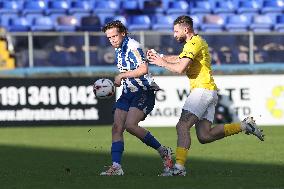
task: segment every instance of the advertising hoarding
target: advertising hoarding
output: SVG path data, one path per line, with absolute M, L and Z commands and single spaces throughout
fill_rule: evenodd
M 68 125 L 103 124 L 112 124 L 112 108 L 115 98 L 115 97 L 105 100 L 96 99 L 93 93 L 93 83 L 97 78 L 85 78 L 81 77 L 75 78 L 69 77 L 71 78 L 30 78 L 20 79 L 14 78 L 0 79 L 0 123 L 2 126 L 17 125 L 60 125 L 64 124 Z

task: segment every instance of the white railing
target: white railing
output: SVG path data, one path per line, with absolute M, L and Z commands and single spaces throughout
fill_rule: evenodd
M 274 43 L 276 55 L 269 55 L 269 51 L 267 51 L 266 60 L 259 63 L 278 62 L 284 63 L 284 33 L 254 33 L 252 32 L 236 33 L 221 32 L 223 33 L 200 33 L 207 41 L 209 45 L 217 55 L 222 51 L 222 47 L 228 47 L 232 51 L 241 51 L 237 48 L 243 47 L 249 49 L 244 51 L 248 56 L 248 58 L 244 58 L 244 63 L 249 64 L 256 64 L 259 60 L 256 61 L 255 54 L 261 47 L 265 50 L 261 50 L 266 53 L 265 49 L 262 47 L 263 41 L 267 41 L 267 43 Z M 103 42 L 94 43 L 90 42 L 92 37 L 98 37 L 104 40 L 105 36 L 102 32 L 35 32 L 37 33 L 29 32 L 19 32 L 15 33 L 1 33 L 0 36 L 8 38 L 14 46 L 15 54 L 22 53 L 17 50 L 21 48 L 14 42 L 19 38 L 27 38 L 27 47 L 20 47 L 23 49 L 28 49 L 28 67 L 35 67 L 35 44 L 38 37 L 61 37 L 63 38 L 67 36 L 82 37 L 83 42 L 82 51 L 84 52 L 84 56 L 82 64 L 84 66 L 89 67 L 94 65 L 90 57 L 92 46 L 104 50 L 108 45 L 107 39 Z M 132 32 L 130 35 L 138 39 L 144 48 L 144 49 L 156 47 L 163 51 L 169 51 L 165 53 L 173 53 L 180 52 L 182 46 L 176 43 L 172 36 L 172 32 L 139 31 L 141 32 Z M 236 61 L 232 60 L 228 64 L 233 63 L 242 63 L 241 61 L 237 61 L 238 57 L 233 57 Z M 236 55 L 231 54 L 229 58 L 233 56 L 241 56 L 240 54 Z M 224 60 L 221 60 L 221 64 L 227 64 Z M 39 50 L 48 52 L 45 48 Z M 215 55 L 212 55 L 212 59 L 214 60 Z M 226 42 L 231 40 L 234 42 Z M 75 42 L 74 45 L 78 45 Z M 105 47 L 101 47 L 102 44 Z M 278 61 L 273 61 L 275 59 Z

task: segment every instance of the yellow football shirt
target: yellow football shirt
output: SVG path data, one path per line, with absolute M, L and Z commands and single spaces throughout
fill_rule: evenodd
M 193 62 L 193 63 L 189 65 L 186 71 L 186 74 L 190 81 L 190 86 L 191 90 L 194 88 L 204 88 L 210 90 L 217 90 L 217 87 L 212 76 L 211 63 L 211 58 L 209 52 L 208 45 L 204 39 L 198 35 L 196 34 L 188 41 L 186 43 L 183 48 L 183 50 L 179 56 L 179 58 L 190 58 Z

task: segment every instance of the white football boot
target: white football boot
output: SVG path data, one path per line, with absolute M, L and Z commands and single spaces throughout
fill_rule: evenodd
M 254 119 L 253 121 L 253 117 L 248 117 L 244 119 L 241 123 L 241 125 L 246 134 L 250 135 L 251 134 L 255 135 L 257 137 L 262 141 L 264 141 L 264 136 L 262 132 L 264 130 L 261 130 L 256 124 Z
M 165 147 L 164 154 L 162 158 L 163 162 L 164 169 L 164 173 L 169 172 L 173 167 L 173 162 L 172 155 L 173 153 L 171 148 L 169 147 Z
M 186 172 L 185 168 L 181 169 L 180 169 L 175 166 L 174 166 L 172 170 L 172 175 L 175 176 L 186 176 Z
M 106 171 L 100 173 L 101 176 L 123 176 L 124 174 L 123 170 L 122 170 L 121 166 L 112 166 L 114 165 L 110 166 L 109 167 Z
M 185 168 L 181 169 L 180 169 L 175 166 L 169 171 L 168 172 L 164 172 L 160 175 L 158 176 L 186 176 L 186 172 Z

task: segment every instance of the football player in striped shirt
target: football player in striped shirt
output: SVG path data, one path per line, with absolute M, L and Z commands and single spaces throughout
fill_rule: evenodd
M 148 72 L 148 64 L 140 44 L 135 40 L 127 36 L 127 28 L 119 21 L 113 21 L 106 24 L 103 28 L 103 32 L 105 33 L 111 44 L 115 49 L 116 64 L 120 73 L 115 78 L 114 84 L 118 87 L 122 84 L 123 87 L 122 94 L 115 104 L 114 109 L 114 123 L 112 129 L 112 144 L 111 148 L 112 164 L 107 170 L 102 172 L 100 175 L 112 176 L 124 174 L 121 164 L 122 155 L 124 150 L 124 145 L 123 134 L 124 130 L 135 136 L 148 146 L 158 151 L 163 161 L 165 171 L 169 170 L 172 166 L 172 153 L 171 149 L 160 144 L 160 142 L 148 131 L 138 125 L 140 121 L 144 120 L 154 107 L 155 103 L 155 91 L 159 89 Z

